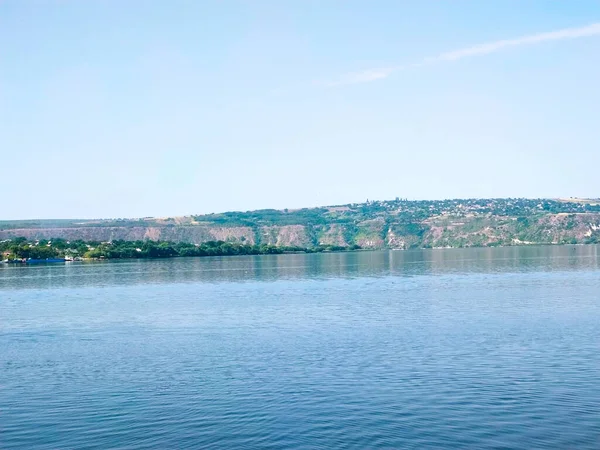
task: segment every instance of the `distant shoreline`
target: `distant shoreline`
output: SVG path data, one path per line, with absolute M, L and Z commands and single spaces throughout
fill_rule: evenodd
M 431 201 L 412 201 L 398 198 L 394 200 L 376 201 L 314 208 L 233 212 L 175 217 L 131 219 L 0 221 L 0 240 L 12 240 L 23 237 L 30 241 L 62 239 L 69 242 L 78 241 L 101 243 L 123 241 L 142 243 L 148 241 L 176 243 L 196 243 L 221 242 L 250 247 L 242 253 L 263 253 L 285 251 L 320 251 L 324 249 L 349 249 L 354 246 L 366 249 L 380 249 L 499 247 L 522 245 L 590 244 L 600 243 L 600 200 L 570 199 L 463 199 Z M 135 257 L 130 254 L 118 257 Z
M 81 247 L 59 240 L 57 246 L 43 242 L 31 242 L 18 239 L 17 240 L 0 242 L 0 249 L 4 257 L 0 262 L 12 264 L 37 264 L 65 262 L 115 261 L 134 260 L 151 260 L 181 258 L 225 257 L 244 256 L 255 256 L 297 254 L 323 254 L 380 251 L 399 251 L 404 252 L 430 250 L 493 249 L 549 247 L 576 247 L 594 246 L 598 244 L 538 243 L 495 246 L 436 247 L 417 247 L 408 249 L 390 248 L 369 248 L 365 249 L 355 246 L 351 248 L 333 247 L 321 247 L 316 249 L 302 248 L 271 247 L 265 246 L 261 247 L 220 242 L 212 242 L 201 245 L 147 241 L 138 246 L 140 242 L 130 241 L 122 241 L 114 243 L 91 243 L 74 242 Z M 83 251 L 82 244 L 88 250 L 84 253 L 78 254 Z
M 211 241 L 201 244 L 147 240 L 143 241 L 124 241 L 102 242 L 76 240 L 72 241 L 61 239 L 41 240 L 31 241 L 24 238 L 17 238 L 0 242 L 0 250 L 3 262 L 25 263 L 29 261 L 41 262 L 54 259 L 77 260 L 139 259 L 154 259 L 180 257 L 230 256 L 305 253 L 341 252 L 359 250 L 360 246 L 354 245 L 345 247 L 339 246 L 319 246 L 311 248 L 292 246 L 253 245 L 219 241 Z

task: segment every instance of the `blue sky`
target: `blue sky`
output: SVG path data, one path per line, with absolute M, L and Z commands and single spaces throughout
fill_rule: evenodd
M 387 1 L 295 0 L 210 1 L 0 0 L 0 165 L 2 172 L 0 219 L 168 216 L 236 210 L 314 206 L 403 197 L 418 199 L 481 197 L 519 197 L 600 196 L 600 88 L 600 1 L 561 2 L 526 0 Z

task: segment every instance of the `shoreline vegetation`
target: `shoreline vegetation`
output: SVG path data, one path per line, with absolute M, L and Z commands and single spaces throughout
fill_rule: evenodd
M 55 259 L 78 260 L 125 259 L 139 259 L 185 257 L 229 256 L 244 255 L 261 255 L 295 253 L 315 253 L 353 251 L 361 249 L 359 245 L 343 246 L 324 245 L 311 248 L 292 246 L 252 245 L 219 241 L 212 241 L 201 244 L 195 244 L 180 242 L 156 241 L 149 240 L 141 241 L 126 241 L 120 240 L 109 242 L 85 241 L 81 240 L 69 241 L 62 239 L 31 241 L 23 238 L 0 241 L 0 249 L 3 261 L 51 260 Z
M 69 241 L 61 239 L 30 241 L 23 237 L 0 241 L 0 262 L 20 262 L 25 263 L 29 261 L 40 262 L 111 260 L 132 259 L 158 259 L 184 257 L 234 256 L 326 253 L 339 252 L 349 252 L 374 249 L 364 249 L 357 245 L 343 246 L 323 245 L 311 248 L 292 246 L 252 245 L 220 241 L 212 241 L 201 244 L 149 240 L 141 241 L 124 241 L 120 240 L 109 242 L 85 241 L 81 240 Z M 513 247 L 544 245 L 560 246 L 565 245 L 596 245 L 596 243 L 584 244 L 574 244 L 567 242 L 557 244 L 533 243 L 501 246 L 495 245 L 479 246 L 470 248 Z M 423 250 L 430 249 L 466 248 L 469 247 L 424 247 Z

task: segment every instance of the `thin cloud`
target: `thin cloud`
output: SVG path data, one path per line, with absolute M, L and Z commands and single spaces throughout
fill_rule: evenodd
M 600 22 L 581 27 L 570 28 L 554 31 L 519 37 L 520 38 L 502 40 L 473 46 L 443 53 L 433 57 L 424 58 L 421 62 L 415 63 L 408 66 L 401 66 L 393 68 L 377 69 L 372 69 L 361 72 L 351 73 L 346 75 L 339 80 L 326 84 L 329 86 L 336 86 L 369 82 L 386 78 L 395 72 L 403 69 L 416 67 L 443 62 L 454 61 L 469 57 L 482 56 L 497 52 L 507 48 L 525 45 L 531 45 L 546 42 L 579 38 L 600 35 Z

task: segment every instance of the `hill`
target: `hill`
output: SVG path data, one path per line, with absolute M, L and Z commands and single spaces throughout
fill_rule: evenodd
M 396 249 L 580 243 L 600 243 L 600 200 L 588 199 L 510 199 L 463 199 L 428 201 L 412 201 L 401 199 L 291 210 L 263 210 L 165 218 L 74 220 L 0 221 L 0 240 L 24 237 L 30 240 L 60 238 L 64 239 L 106 242 L 116 240 L 134 241 L 141 240 L 156 240 L 200 244 L 212 241 L 221 241 L 251 245 L 263 245 L 310 248 L 320 245 L 344 246 L 357 245 L 363 248 L 392 248 Z

